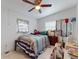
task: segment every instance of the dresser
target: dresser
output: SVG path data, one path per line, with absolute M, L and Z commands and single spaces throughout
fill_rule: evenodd
M 58 42 L 58 37 L 55 32 L 56 31 L 49 30 L 48 32 L 48 36 L 50 44 L 51 45 L 55 45 L 56 42 Z
M 58 42 L 58 37 L 56 36 L 48 36 L 50 44 L 51 45 L 56 45 L 54 44 Z

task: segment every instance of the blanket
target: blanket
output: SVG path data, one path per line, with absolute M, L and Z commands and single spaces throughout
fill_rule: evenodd
M 46 48 L 49 44 L 48 36 L 44 35 L 27 35 L 29 36 L 24 35 L 22 36 L 21 36 L 18 38 L 19 42 L 18 40 L 17 45 L 21 48 L 27 53 L 31 56 L 34 57 L 35 57 L 42 53 L 43 50 L 44 52 L 45 46 Z

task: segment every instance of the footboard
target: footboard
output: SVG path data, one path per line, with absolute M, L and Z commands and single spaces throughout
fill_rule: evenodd
M 18 46 L 19 47 L 23 50 L 24 50 L 25 53 L 29 55 L 32 59 L 34 59 L 38 56 L 36 56 L 34 51 L 31 49 L 30 45 L 27 44 L 27 43 L 17 40 L 15 40 L 15 52 Z

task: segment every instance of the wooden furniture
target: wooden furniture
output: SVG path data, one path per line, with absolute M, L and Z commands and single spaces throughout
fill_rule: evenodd
M 56 45 L 54 44 L 58 42 L 58 37 L 56 36 L 48 36 L 50 44 L 51 45 Z
M 68 42 L 66 45 L 66 50 L 68 50 L 68 54 L 70 55 L 72 59 L 78 59 L 78 46 L 73 42 L 74 43 Z
M 54 44 L 58 42 L 58 38 L 55 33 L 55 31 L 50 30 L 52 31 L 48 31 L 48 38 L 51 46 L 52 45 L 56 45 Z
M 16 51 L 17 45 L 18 40 L 15 40 L 15 46 L 14 50 Z

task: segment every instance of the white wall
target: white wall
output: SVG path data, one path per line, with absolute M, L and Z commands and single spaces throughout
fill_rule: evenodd
M 1 24 L 1 33 L 2 31 L 1 36 L 2 34 L 1 38 L 2 36 L 1 41 L 1 52 L 3 53 L 7 51 L 10 51 L 14 49 L 14 42 L 18 36 L 19 35 L 23 34 L 21 33 L 17 33 L 17 21 L 16 23 L 17 19 L 17 18 L 27 20 L 29 21 L 29 33 L 33 32 L 33 30 L 37 28 L 37 20 L 30 18 L 22 14 L 18 13 L 17 12 L 5 7 L 4 9 L 3 7 L 1 13 L 2 11 L 1 15 L 2 13 Z
M 45 29 L 45 22 L 57 20 L 60 20 L 66 18 L 76 17 L 77 19 L 76 23 L 74 24 L 73 33 L 74 39 L 77 39 L 78 35 L 77 37 L 77 30 L 78 32 L 77 25 L 78 25 L 77 20 L 78 22 L 77 13 L 77 6 L 75 6 L 73 7 L 68 9 L 54 14 L 48 16 L 40 19 L 38 19 L 38 30 L 40 31 L 44 31 Z

